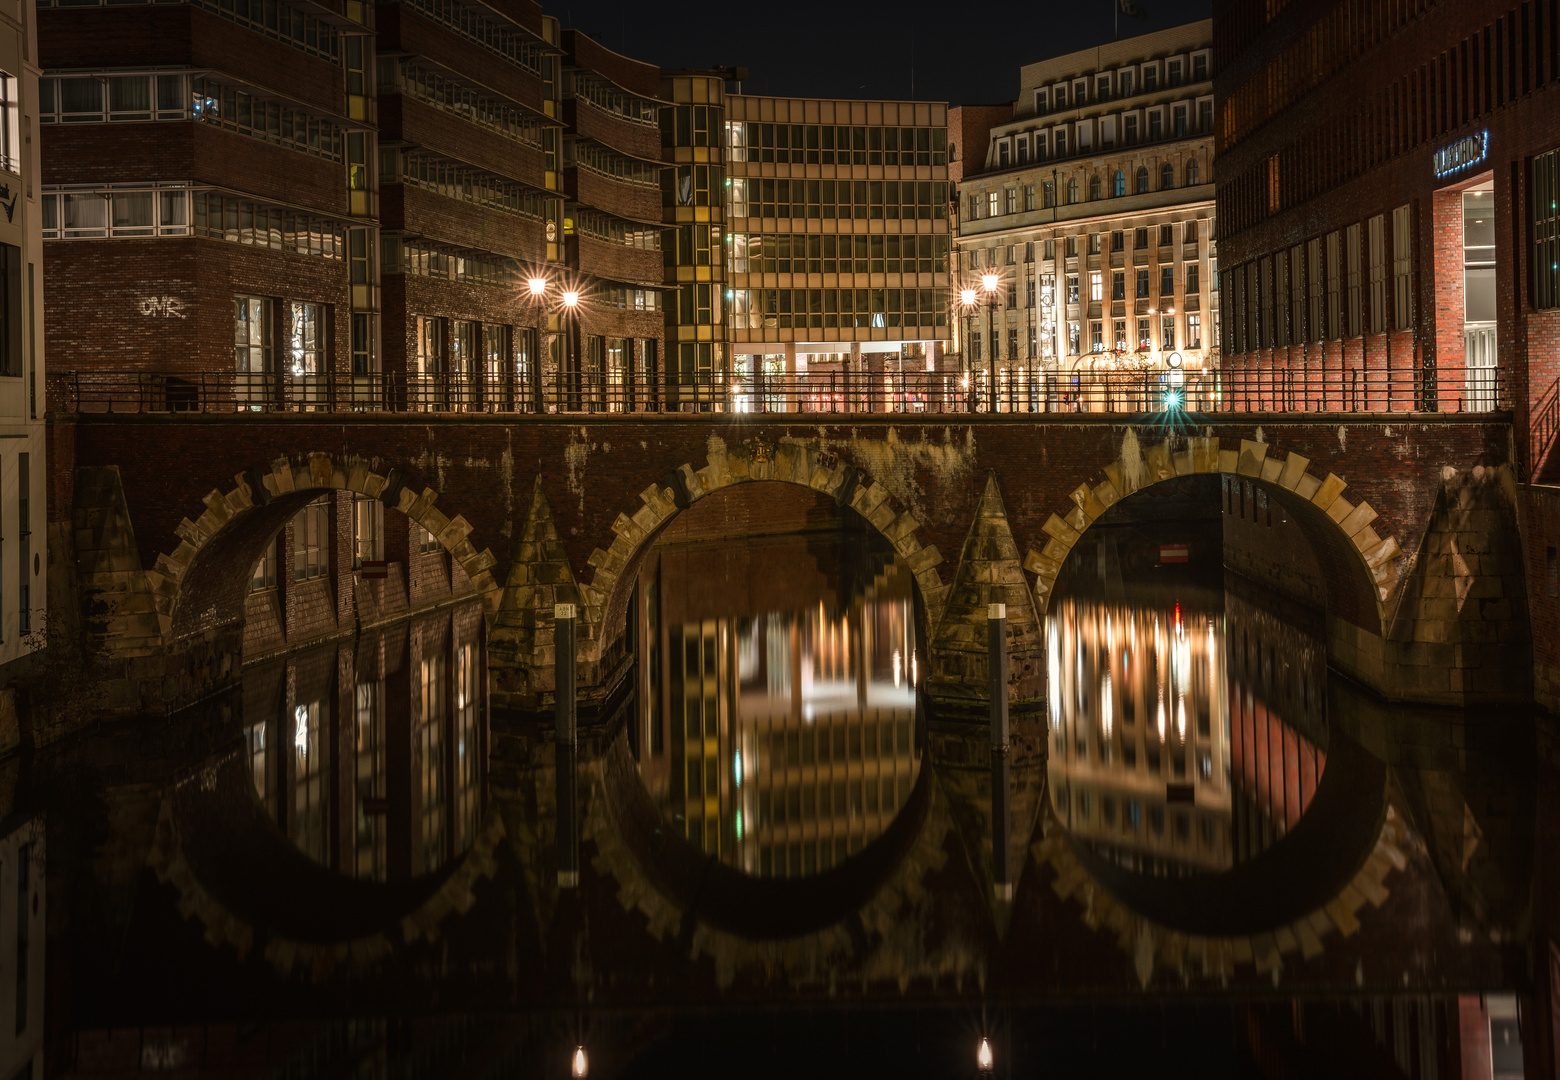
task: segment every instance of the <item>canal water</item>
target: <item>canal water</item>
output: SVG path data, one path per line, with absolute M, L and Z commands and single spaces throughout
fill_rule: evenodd
M 1338 812 L 1338 788 L 1371 762 L 1379 799 L 1365 825 L 1368 844 L 1402 821 L 1401 923 L 1326 946 L 1318 985 L 1354 994 L 1356 967 L 1374 980 L 1377 955 L 1423 957 L 1420 976 L 1499 986 L 1533 873 L 1535 796 L 1522 757 L 1532 755 L 1533 719 L 1470 725 L 1469 716 L 1386 706 L 1328 668 L 1325 614 L 1225 568 L 1227 516 L 1216 499 L 1119 516 L 1092 529 L 1075 548 L 1040 625 L 1046 643 L 1043 699 L 1015 704 L 1019 732 L 1039 732 L 1032 758 L 1016 761 L 1019 899 L 1004 908 L 989 883 L 989 817 L 999 806 L 986 779 L 986 728 L 929 697 L 928 624 L 910 568 L 866 521 L 825 499 L 713 499 L 685 513 L 658 537 L 636 565 L 621 665 L 608 673 L 620 690 L 586 712 L 581 787 L 582 887 L 559 890 L 554 867 L 558 812 L 551 716 L 495 713 L 481 603 L 466 598 L 246 664 L 239 686 L 178 715 L 88 736 L 0 774 L 50 814 L 53 969 L 76 993 L 64 1023 L 136 1031 L 146 1062 L 172 1061 L 195 1045 L 157 1026 L 217 1018 L 341 1017 L 310 1037 L 314 1064 L 286 1075 L 466 1075 L 493 1009 L 525 1013 L 539 1046 L 618 1037 L 702 1061 L 732 1031 L 793 1032 L 751 1012 L 722 1034 L 679 1014 L 659 1036 L 623 1027 L 636 1010 L 723 1006 L 734 978 L 745 1009 L 774 1000 L 820 1008 L 846 986 L 901 996 L 909 986 L 940 1014 L 929 1027 L 897 1015 L 871 1031 L 945 1042 L 984 1028 L 972 989 L 1001 965 L 1026 974 L 1025 994 L 1138 994 L 1154 961 L 1121 954 L 1096 909 L 1067 899 L 1040 849 L 1060 839 L 1141 925 L 1197 920 L 1188 903 L 1259 919 L 1265 881 L 1301 881 L 1310 868 L 1283 870 L 1308 823 Z M 830 897 L 859 896 L 798 961 L 789 950 L 814 931 L 749 939 L 722 927 L 717 903 L 767 912 L 826 906 Z M 1101 1050 L 1096 1016 L 1038 1012 L 1027 1021 L 1036 1054 L 1080 1066 L 1121 1058 L 1121 1048 Z M 1186 1012 L 1179 1060 L 1234 1076 L 1226 1039 L 1232 1013 Z M 512 1046 L 469 1075 L 542 1075 Z M 400 1009 L 447 1017 L 430 1028 L 396 1027 Z M 394 1045 L 414 1047 L 429 1068 L 399 1068 Z M 625 1010 L 615 1020 L 586 1020 L 601 1001 Z M 618 777 L 635 784 L 640 803 L 613 794 Z M 600 1075 L 650 1075 L 625 1060 Z M 375 1065 L 340 1072 L 369 1046 Z M 266 1061 L 302 1061 L 295 1043 Z M 642 803 L 650 822 L 622 821 Z

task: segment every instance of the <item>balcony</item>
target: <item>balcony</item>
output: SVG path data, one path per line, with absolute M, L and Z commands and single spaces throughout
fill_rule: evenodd
M 512 178 L 539 189 L 545 186 L 545 165 L 541 149 L 504 136 L 493 130 L 405 95 L 393 94 L 380 99 L 380 138 L 385 141 L 403 141 L 482 169 L 493 174 Z
M 506 255 L 527 262 L 539 262 L 545 255 L 543 224 L 539 221 L 447 197 L 419 188 L 397 183 L 384 185 L 381 194 L 381 225 L 386 230 L 400 230 L 456 246 Z
M 634 122 L 604 110 L 585 99 L 575 98 L 564 103 L 563 116 L 565 123 L 573 126 L 579 135 L 595 140 L 626 155 L 652 161 L 661 160 L 661 136 L 659 127 Z
M 664 260 L 662 251 L 632 248 L 585 236 L 577 236 L 570 241 L 572 259 L 582 273 L 631 285 L 659 288 L 664 276 Z
M 403 5 L 391 3 L 378 5 L 376 10 L 379 30 L 376 47 L 381 54 L 398 51 L 419 55 L 452 71 L 457 71 L 494 91 L 539 113 L 543 111 L 543 87 L 540 75 L 529 71 Z
M 598 209 L 617 217 L 640 222 L 659 224 L 661 219 L 661 193 L 659 189 L 622 181 L 581 168 L 571 168 L 564 171 L 564 188 L 568 197 L 586 206 Z

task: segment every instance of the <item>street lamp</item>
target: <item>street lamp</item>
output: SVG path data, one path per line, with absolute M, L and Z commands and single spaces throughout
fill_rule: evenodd
M 547 283 L 545 278 L 537 276 L 529 279 L 528 284 L 530 295 L 534 298 L 538 298 L 544 293 Z
M 992 1049 L 988 1038 L 983 1036 L 980 1042 L 977 1053 L 977 1067 L 982 1075 L 991 1075 L 994 1070 L 994 1058 Z
M 577 1046 L 574 1052 L 571 1065 L 571 1076 L 577 1080 L 584 1080 L 588 1075 L 588 1065 L 586 1053 L 582 1046 Z
M 990 341 L 989 359 L 990 371 L 989 397 L 988 412 L 997 413 L 997 370 L 998 344 L 994 316 L 995 299 L 1000 277 L 995 273 L 985 273 L 981 279 L 988 315 L 988 334 Z

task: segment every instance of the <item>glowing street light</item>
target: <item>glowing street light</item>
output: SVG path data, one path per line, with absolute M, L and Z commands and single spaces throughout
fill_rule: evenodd
M 562 299 L 565 306 L 569 308 L 573 308 L 577 306 L 579 302 L 579 292 L 570 290 L 572 291 L 565 291 L 562 295 Z
M 547 284 L 545 278 L 539 277 L 531 277 L 528 282 L 529 292 L 532 297 L 540 297 L 544 292 Z
M 977 1067 L 982 1074 L 991 1074 L 994 1069 L 994 1058 L 989 1039 L 983 1036 L 977 1052 Z
M 588 1075 L 588 1066 L 586 1054 L 582 1046 L 577 1046 L 572 1059 L 571 1074 L 576 1080 L 584 1080 Z
M 960 293 L 960 299 L 962 304 L 966 306 L 971 306 L 975 303 L 977 294 L 975 289 L 971 288 L 963 288 Z
M 992 293 L 997 290 L 999 282 L 999 278 L 997 274 L 993 273 L 983 274 L 981 280 L 983 289 L 988 293 Z

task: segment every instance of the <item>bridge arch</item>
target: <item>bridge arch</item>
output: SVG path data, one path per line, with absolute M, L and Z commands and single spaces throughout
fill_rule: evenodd
M 174 550 L 158 557 L 154 572 L 154 587 L 170 606 L 163 633 L 166 648 L 201 637 L 233 622 L 232 612 L 242 612 L 249 582 L 243 573 L 233 573 L 233 567 L 250 568 L 286 522 L 323 491 L 342 490 L 374 498 L 406 515 L 436 537 L 465 572 L 483 600 L 488 618 L 496 611 L 501 590 L 490 573 L 495 560 L 490 550 L 478 551 L 470 541 L 471 526 L 462 515 L 451 518 L 434 506 L 440 492 L 424 486 L 419 493 L 410 483 L 410 476 L 393 467 L 384 476 L 372 469 L 367 459 L 352 457 L 339 462 L 327 453 L 311 453 L 305 464 L 294 466 L 288 458 L 278 458 L 267 468 L 252 467 L 234 475 L 235 487 L 226 492 L 214 489 L 204 497 L 205 511 L 193 521 L 186 518 L 175 528 L 180 542 Z
M 596 660 L 607 641 L 607 632 L 625 618 L 629 591 L 641 557 L 656 534 L 678 514 L 695 503 L 733 485 L 755 482 L 782 482 L 811 488 L 856 511 L 887 539 L 913 572 L 923 608 L 917 634 L 927 642 L 941 617 L 949 590 L 935 567 L 944 561 L 940 551 L 917 536 L 922 523 L 908 510 L 901 509 L 886 487 L 860 466 L 810 440 L 755 438 L 733 446 L 712 446 L 705 467 L 695 469 L 692 463 L 684 463 L 641 492 L 641 505 L 632 513 L 619 513 L 612 527 L 614 537 L 606 548 L 597 548 L 587 560 L 595 569 L 591 582 L 579 588 Z
M 1381 535 L 1378 513 L 1364 500 L 1356 505 L 1343 496 L 1348 483 L 1330 471 L 1322 478 L 1310 472 L 1310 460 L 1298 454 L 1279 455 L 1266 443 L 1242 439 L 1238 449 L 1222 449 L 1218 437 L 1191 437 L 1179 451 L 1170 439 L 1141 451 L 1134 434 L 1129 433 L 1116 460 L 1104 467 L 1105 478 L 1094 484 L 1082 483 L 1069 494 L 1074 506 L 1064 515 L 1052 513 L 1042 527 L 1048 538 L 1042 550 L 1027 552 L 1024 569 L 1033 575 L 1038 612 L 1046 613 L 1067 555 L 1089 527 L 1115 503 L 1137 491 L 1163 481 L 1194 474 L 1221 474 L 1245 478 L 1262 484 L 1290 514 L 1311 545 L 1325 579 L 1329 614 L 1375 637 L 1378 643 L 1386 637 L 1387 605 L 1394 583 L 1399 544 L 1391 534 Z

